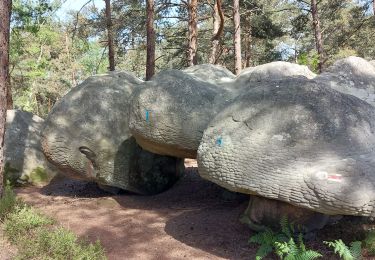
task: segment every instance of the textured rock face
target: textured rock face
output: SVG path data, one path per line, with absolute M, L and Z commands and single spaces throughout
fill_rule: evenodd
M 57 166 L 66 175 L 76 178 L 93 180 L 101 185 L 108 185 L 143 194 L 151 194 L 160 192 L 170 187 L 178 178 L 183 168 L 183 162 L 179 159 L 157 155 L 144 151 L 137 145 L 128 128 L 128 111 L 129 99 L 134 90 L 141 87 L 142 81 L 125 72 L 117 72 L 108 74 L 91 77 L 78 86 L 74 88 L 56 104 L 46 120 L 42 138 L 43 151 L 47 158 Z
M 7 178 L 13 182 L 26 182 L 38 185 L 48 183 L 58 172 L 56 168 L 46 160 L 42 152 L 40 141 L 41 131 L 44 120 L 41 118 L 28 112 L 17 110 L 7 110 L 7 117 L 5 139 L 5 149 L 4 153 L 5 159 L 5 173 Z
M 326 84 L 332 88 L 338 91 L 355 96 L 375 106 L 375 67 L 369 62 L 361 58 L 352 56 L 337 61 L 323 73 L 315 78 L 316 81 Z
M 195 158 L 197 149 L 199 145 L 203 132 L 206 128 L 209 121 L 212 118 L 234 97 L 234 93 L 230 89 L 230 85 L 220 84 L 212 84 L 199 79 L 204 76 L 202 71 L 197 70 L 193 67 L 188 73 L 183 71 L 173 70 L 167 70 L 160 73 L 153 77 L 151 81 L 145 84 L 146 86 L 135 91 L 130 107 L 130 115 L 129 126 L 133 135 L 141 146 L 145 149 L 155 153 L 183 158 Z M 225 78 L 230 75 L 224 70 L 211 66 L 211 71 L 207 78 L 212 82 Z
M 303 80 L 287 80 L 279 86 L 272 85 L 257 87 L 238 97 L 212 120 L 204 133 L 198 152 L 198 165 L 201 176 L 233 191 L 251 194 L 286 202 L 290 204 L 326 214 L 374 216 L 375 178 L 375 158 L 374 154 L 375 140 L 375 111 L 371 105 L 353 96 L 343 94 L 313 81 Z
M 235 84 L 242 88 L 246 86 L 249 87 L 256 87 L 259 82 L 276 81 L 282 80 L 286 78 L 304 78 L 311 79 L 317 76 L 305 66 L 282 61 L 277 61 L 253 67 L 247 68 L 242 71 L 240 75 L 237 76 Z

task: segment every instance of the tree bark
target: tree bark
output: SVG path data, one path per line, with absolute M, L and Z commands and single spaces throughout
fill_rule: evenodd
M 236 75 L 240 74 L 242 68 L 241 47 L 241 34 L 240 19 L 239 4 L 239 0 L 233 0 L 233 16 L 234 30 L 234 34 L 233 38 L 234 44 L 235 65 L 235 73 Z
M 217 64 L 218 54 L 218 50 L 220 38 L 223 32 L 224 24 L 224 17 L 223 12 L 221 6 L 221 0 L 216 0 L 214 5 L 213 24 L 213 36 L 211 40 L 211 52 L 209 60 L 209 63 L 213 64 Z
M 197 0 L 190 0 L 189 7 L 189 31 L 188 58 L 188 66 L 192 66 L 197 64 L 197 30 L 198 32 L 197 23 Z
M 246 18 L 246 23 L 247 29 L 246 27 L 247 32 L 246 43 L 245 49 L 246 47 L 245 54 L 245 67 L 249 67 L 252 66 L 252 30 L 251 17 L 251 13 L 249 13 Z
M 146 80 L 150 80 L 151 78 L 155 73 L 155 41 L 154 20 L 154 0 L 147 0 L 146 13 L 147 11 L 147 25 L 146 23 L 147 31 L 147 50 L 146 69 Z
M 109 70 L 114 72 L 115 68 L 114 47 L 113 38 L 113 27 L 111 15 L 111 5 L 110 0 L 104 0 L 105 2 L 105 7 L 106 23 L 108 38 L 108 52 L 109 66 Z
M 311 10 L 313 22 L 313 29 L 314 31 L 316 48 L 318 53 L 319 59 L 318 68 L 319 72 L 322 72 L 323 68 L 324 60 L 324 52 L 322 40 L 322 35 L 320 26 L 320 22 L 318 14 L 317 1 L 315 0 L 311 0 Z
M 10 17 L 12 4 L 12 0 L 1 0 L 0 3 L 0 198 L 3 194 L 3 190 L 4 184 L 3 185 L 4 167 L 4 140 L 6 119 L 7 109 L 8 104 L 7 93 L 8 93 L 10 80 L 9 79 L 9 49 L 10 27 Z

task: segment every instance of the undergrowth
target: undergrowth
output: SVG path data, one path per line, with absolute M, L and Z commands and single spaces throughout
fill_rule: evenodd
M 297 244 L 295 241 L 295 229 L 293 224 L 289 224 L 287 218 L 283 217 L 280 222 L 281 231 L 277 232 L 273 231 L 272 229 L 268 228 L 264 231 L 256 234 L 249 239 L 249 243 L 255 243 L 260 245 L 256 253 L 256 260 L 259 260 L 265 257 L 273 251 L 282 259 L 289 260 L 312 260 L 322 256 L 319 252 L 312 250 L 308 250 L 304 244 L 302 234 L 299 234 L 297 238 Z
M 333 248 L 335 253 L 339 255 L 342 259 L 347 260 L 357 260 L 362 259 L 362 242 L 360 241 L 355 241 L 350 243 L 350 246 L 347 246 L 340 238 L 339 240 L 329 241 L 323 241 L 323 243 L 332 248 Z
M 18 253 L 15 259 L 32 259 L 81 260 L 99 260 L 106 259 L 105 253 L 99 241 L 93 244 L 78 239 L 76 235 L 70 231 L 56 225 L 55 221 L 39 212 L 35 209 L 17 200 L 16 196 L 10 187 L 6 185 L 3 197 L 0 200 L 0 218 L 2 223 L 2 227 L 8 240 L 17 247 Z
M 259 260 L 267 256 L 272 252 L 281 259 L 288 260 L 310 260 L 320 258 L 324 259 L 324 257 L 321 253 L 314 250 L 307 249 L 303 240 L 303 236 L 300 232 L 297 236 L 293 224 L 288 223 L 287 217 L 283 217 L 280 222 L 280 231 L 276 232 L 269 228 L 250 237 L 249 243 L 255 243 L 259 245 L 259 247 L 256 253 L 256 260 Z M 330 248 L 343 260 L 358 260 L 363 259 L 362 255 L 363 247 L 362 249 L 362 243 L 370 256 L 375 254 L 375 231 L 369 231 L 364 241 L 355 241 L 347 245 L 340 239 L 332 241 L 323 241 L 324 244 Z

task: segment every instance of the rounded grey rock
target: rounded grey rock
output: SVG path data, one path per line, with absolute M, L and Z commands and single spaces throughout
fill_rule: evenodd
M 216 73 L 211 73 L 209 81 L 205 81 L 201 79 L 203 72 L 194 67 L 190 70 L 183 71 L 173 70 L 168 70 L 161 72 L 152 78 L 150 82 L 144 83 L 145 87 L 137 89 L 134 93 L 130 106 L 130 116 L 129 125 L 131 132 L 141 147 L 147 150 L 158 154 L 174 156 L 182 158 L 195 158 L 198 147 L 203 133 L 208 123 L 235 95 L 230 86 L 223 84 L 215 84 L 209 83 L 215 81 Z M 217 79 L 219 82 L 223 75 L 227 77 L 229 73 L 214 67 L 208 67 L 212 70 L 217 72 Z
M 41 118 L 28 112 L 19 110 L 8 110 L 6 123 L 4 159 L 5 163 L 5 174 L 7 179 L 14 183 L 29 183 L 38 185 L 48 183 L 59 171 L 51 164 L 47 161 L 43 154 L 40 141 L 41 137 L 41 131 L 43 126 L 44 120 Z
M 230 82 L 234 80 L 235 79 L 235 75 L 230 71 L 222 66 L 210 64 L 200 64 L 202 65 L 197 65 L 191 66 L 183 70 L 186 73 L 206 82 L 212 83 L 213 84 L 217 84 Z
M 315 78 L 316 81 L 322 84 L 325 84 L 334 89 L 343 93 L 349 94 L 357 97 L 375 106 L 375 67 L 369 62 L 359 57 L 350 56 L 346 58 L 338 60 L 324 72 Z
M 131 74 L 124 72 L 115 72 L 107 74 L 90 77 L 81 84 L 74 88 L 57 103 L 47 117 L 42 135 L 42 141 L 43 151 L 47 158 L 60 169 L 66 175 L 70 177 L 95 181 L 103 186 L 111 186 L 142 194 L 153 194 L 163 191 L 171 186 L 178 178 L 183 170 L 183 161 L 176 158 L 158 155 L 145 151 L 138 146 L 131 134 L 128 126 L 129 108 L 129 100 L 133 92 L 140 87 L 143 82 Z
M 235 84 L 241 88 L 248 87 L 256 87 L 258 82 L 276 81 L 283 80 L 287 78 L 301 78 L 310 79 L 315 78 L 316 74 L 309 70 L 307 66 L 303 65 L 300 65 L 283 61 L 276 61 L 271 63 L 263 64 L 258 66 L 246 68 L 240 73 L 235 80 Z
M 375 216 L 375 111 L 371 105 L 353 96 L 344 94 L 312 81 L 306 80 L 286 80 L 280 88 L 273 85 L 257 87 L 239 96 L 209 123 L 198 150 L 198 168 L 201 176 L 230 190 L 286 202 L 295 206 L 313 210 L 324 214 L 342 215 Z

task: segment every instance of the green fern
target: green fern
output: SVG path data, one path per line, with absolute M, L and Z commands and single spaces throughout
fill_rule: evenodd
M 342 259 L 347 260 L 358 260 L 362 259 L 362 249 L 361 242 L 359 241 L 355 241 L 351 243 L 349 247 L 340 239 L 339 240 L 329 241 L 324 241 L 323 243 L 333 248 L 335 253 L 339 255 Z
M 276 253 L 281 259 L 288 260 L 312 260 L 317 258 L 322 257 L 322 255 L 316 251 L 312 250 L 306 250 L 306 246 L 304 244 L 302 234 L 300 234 L 298 238 L 299 242 L 298 246 L 292 238 L 287 242 L 280 243 L 278 242 L 275 243 L 275 249 Z
M 295 232 L 293 224 L 290 224 L 285 216 L 280 221 L 281 231 L 277 233 L 268 228 L 264 231 L 256 234 L 249 239 L 249 242 L 259 244 L 260 246 L 257 251 L 256 256 L 256 260 L 260 260 L 266 256 L 274 250 L 277 255 L 282 259 L 289 260 L 310 260 L 315 259 L 322 256 L 321 254 L 315 251 L 311 250 L 306 250 L 306 246 L 304 244 L 302 234 L 299 235 L 298 240 L 298 246 L 295 242 L 293 237 Z
M 280 234 L 276 233 L 270 229 L 267 228 L 265 231 L 256 234 L 249 239 L 249 243 L 255 243 L 260 245 L 256 253 L 256 260 L 259 260 L 271 253 L 274 247 L 275 242 L 279 241 L 283 241 L 287 238 Z

